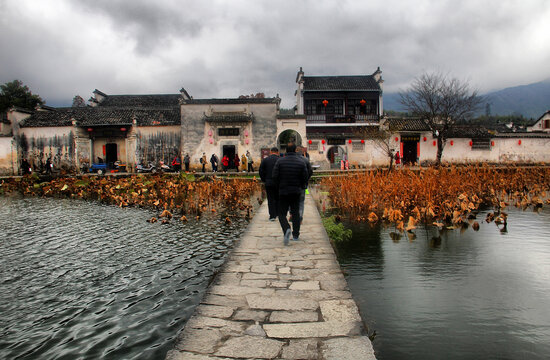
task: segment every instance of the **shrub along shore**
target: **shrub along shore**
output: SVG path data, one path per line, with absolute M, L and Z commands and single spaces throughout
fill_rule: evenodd
M 492 167 L 480 165 L 471 166 L 432 168 L 411 170 L 403 169 L 393 171 L 381 170 L 350 174 L 349 176 L 327 177 L 320 181 L 322 190 L 327 192 L 331 205 L 351 221 L 376 223 L 381 221 L 395 224 L 398 230 L 412 230 L 418 222 L 431 223 L 439 227 L 455 227 L 463 225 L 476 218 L 480 206 L 489 206 L 495 208 L 495 214 L 488 216 L 487 221 L 497 220 L 505 223 L 507 214 L 504 209 L 508 206 L 541 208 L 544 204 L 550 204 L 546 194 L 550 194 L 550 167 Z
M 250 180 L 242 179 L 221 179 L 214 176 L 196 178 L 193 174 L 182 173 L 177 176 L 164 174 L 146 175 L 109 176 L 58 177 L 45 181 L 35 175 L 13 178 L 0 179 L 0 195 L 4 194 L 17 193 L 27 196 L 33 196 L 93 200 L 122 207 L 133 206 L 165 210 L 170 213 L 190 216 L 199 216 L 206 212 L 216 212 L 222 208 L 233 214 L 245 214 L 249 215 L 253 208 L 251 201 L 252 196 L 261 190 L 260 184 L 254 179 Z

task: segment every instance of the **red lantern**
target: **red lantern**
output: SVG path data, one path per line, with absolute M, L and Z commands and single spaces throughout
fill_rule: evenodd
M 469 142 L 469 146 L 472 146 L 473 145 L 473 141 L 471 139 Z
M 454 141 L 452 139 L 450 142 L 451 147 L 452 146 L 454 145 Z
M 362 139 L 361 142 L 361 144 L 364 144 L 365 142 L 366 141 Z
M 427 137 L 423 137 L 423 141 L 426 142 L 427 141 Z
M 518 140 L 518 145 L 521 145 L 522 141 L 520 140 L 522 139 Z
M 495 145 L 494 141 L 491 141 L 491 146 L 494 146 Z
M 367 103 L 366 102 L 363 98 L 361 101 L 360 99 L 360 105 L 363 106 Z
M 312 140 L 309 140 L 308 143 L 311 144 L 312 144 Z
M 436 146 L 436 141 L 434 139 L 433 144 L 433 146 Z
M 127 130 L 127 129 L 123 127 L 119 129 L 122 131 L 123 132 Z
M 323 145 L 324 143 L 325 145 L 325 140 L 324 139 L 321 141 Z
M 325 100 L 322 101 L 322 104 L 325 106 L 323 107 L 327 107 L 327 106 L 329 102 L 325 99 Z
M 395 141 L 398 142 L 399 140 L 399 138 L 397 137 L 395 137 Z
M 88 132 L 92 132 L 94 130 L 92 128 L 88 128 L 87 130 Z
M 352 144 L 352 140 L 350 138 L 348 141 L 349 144 Z

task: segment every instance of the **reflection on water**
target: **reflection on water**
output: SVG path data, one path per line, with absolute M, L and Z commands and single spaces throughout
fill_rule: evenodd
M 510 209 L 507 232 L 500 232 L 494 223 L 481 222 L 480 231 L 467 230 L 439 231 L 433 228 L 417 228 L 415 239 L 396 233 L 393 227 L 372 227 L 368 224 L 352 225 L 354 237 L 349 243 L 339 245 L 337 249 L 340 263 L 348 275 L 348 282 L 371 332 L 377 330 L 373 343 L 378 359 L 546 359 L 550 353 L 550 210 L 539 213 Z M 478 219 L 484 219 L 486 214 L 479 214 Z
M 233 240 L 247 227 L 243 220 L 226 225 L 219 219 L 205 219 L 187 224 L 174 221 L 169 225 L 151 224 L 145 221 L 155 213 L 138 209 L 123 209 L 86 202 L 65 200 L 0 198 L 0 271 L 2 275 L 0 285 L 0 359 L 66 359 L 131 358 L 163 359 L 178 332 L 183 326 L 202 296 L 212 275 L 222 265 Z

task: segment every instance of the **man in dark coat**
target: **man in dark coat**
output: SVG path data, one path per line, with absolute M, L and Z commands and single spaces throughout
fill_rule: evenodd
M 308 181 L 300 196 L 300 204 L 299 208 L 300 212 L 300 218 L 302 221 L 304 212 L 305 194 L 306 190 L 309 180 L 313 174 L 313 170 L 310 162 L 308 157 L 306 156 L 307 152 L 306 148 L 305 147 L 301 147 L 298 151 L 299 157 L 305 162 L 308 172 Z
M 270 148 L 270 155 L 262 160 L 259 169 L 259 174 L 261 179 L 265 184 L 266 193 L 267 197 L 269 213 L 269 220 L 274 222 L 278 214 L 277 201 L 278 203 L 278 190 L 277 186 L 272 177 L 273 171 L 275 164 L 279 158 L 279 151 L 277 147 Z
M 301 192 L 305 189 L 308 179 L 308 172 L 306 164 L 296 152 L 296 145 L 293 143 L 288 143 L 286 156 L 277 160 L 273 169 L 273 180 L 278 186 L 279 193 L 278 214 L 279 221 L 284 234 L 284 245 L 288 245 L 290 238 L 291 233 L 294 241 L 298 241 L 300 232 L 300 222 L 299 205 Z M 292 232 L 286 217 L 289 207 L 292 215 Z

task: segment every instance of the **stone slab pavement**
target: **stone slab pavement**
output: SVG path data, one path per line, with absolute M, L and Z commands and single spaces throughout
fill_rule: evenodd
M 299 241 L 291 241 L 289 246 L 283 246 L 283 234 L 278 222 L 268 222 L 267 200 L 262 204 L 224 266 L 209 288 L 203 300 L 178 336 L 174 349 L 168 352 L 166 360 L 249 359 L 333 359 L 343 360 L 376 359 L 371 342 L 367 336 L 356 304 L 352 298 L 321 220 L 313 199 L 307 194 L 303 222 Z

